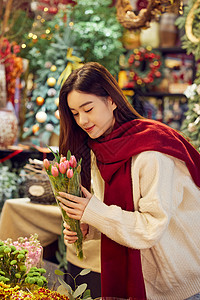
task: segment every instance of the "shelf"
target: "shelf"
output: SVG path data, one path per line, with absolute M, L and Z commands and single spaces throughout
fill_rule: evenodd
M 161 52 L 163 53 L 161 54 L 172 54 L 185 53 L 186 55 L 186 50 L 180 47 L 165 47 L 167 48 L 163 47 L 157 47 L 159 48 L 155 48 L 152 50 L 157 50 Z
M 180 93 L 175 93 L 159 92 L 143 92 L 140 90 L 134 90 L 130 88 L 123 88 L 124 91 L 129 91 L 129 90 L 134 92 L 134 95 L 138 95 L 142 97 L 154 97 L 158 98 L 161 97 L 159 98 L 168 97 L 183 97 L 187 98 L 184 94 Z
M 146 97 L 155 97 L 157 98 L 161 97 L 159 98 L 168 97 L 183 97 L 187 98 L 184 94 L 180 93 L 176 93 L 174 94 L 170 93 L 154 92 L 145 92 L 147 93 L 142 93 L 139 95 Z

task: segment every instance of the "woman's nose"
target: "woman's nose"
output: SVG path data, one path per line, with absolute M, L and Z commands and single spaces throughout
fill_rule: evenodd
M 83 126 L 84 125 L 88 123 L 88 118 L 86 114 L 82 113 L 82 115 L 80 112 L 79 117 L 79 124 Z

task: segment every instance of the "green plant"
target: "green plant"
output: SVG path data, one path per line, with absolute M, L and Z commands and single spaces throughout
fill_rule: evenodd
M 9 165 L 1 165 L 0 168 L 0 210 L 1 210 L 6 199 L 13 198 L 18 198 L 19 196 L 19 185 L 22 183 L 23 179 L 23 178 L 18 175 L 14 170 L 12 172 L 11 169 L 10 170 Z
M 68 296 L 70 300 L 91 299 L 91 293 L 89 289 L 87 289 L 87 285 L 88 284 L 84 283 L 80 285 L 77 285 L 76 280 L 78 276 L 83 276 L 88 274 L 92 270 L 88 269 L 83 269 L 81 272 L 74 277 L 69 273 L 65 273 L 59 270 L 55 270 L 55 274 L 59 276 L 59 275 L 62 276 L 65 274 L 67 274 L 73 279 L 75 288 L 76 289 L 72 290 L 71 286 L 66 283 L 63 279 L 59 277 L 58 280 L 61 285 L 58 287 L 57 291 L 62 294 L 64 294 Z
M 49 144 L 49 141 L 53 133 L 59 136 L 60 129 L 60 125 L 58 108 L 59 100 L 59 93 L 62 83 L 73 70 L 81 66 L 81 58 L 77 57 L 73 47 L 73 35 L 70 26 L 66 23 L 64 21 L 60 21 L 59 30 L 55 32 L 52 36 L 51 42 L 44 52 L 38 50 L 37 45 L 30 50 L 28 58 L 34 63 L 36 69 L 34 73 L 35 80 L 34 81 L 35 84 L 30 101 L 28 100 L 26 108 L 25 122 L 23 123 L 24 131 L 22 135 L 22 140 L 31 137 L 33 143 L 45 144 Z M 62 11 L 59 14 L 61 20 L 62 20 L 63 15 Z
M 200 69 L 198 64 L 200 57 L 200 29 L 199 25 L 200 17 L 200 10 L 199 6 L 198 1 L 194 0 L 189 0 L 186 6 L 184 6 L 184 10 L 183 14 L 176 20 L 176 24 L 180 29 L 184 30 L 184 34 L 181 39 L 182 43 L 181 47 L 186 50 L 187 54 L 193 54 L 195 59 L 197 68 L 194 81 L 192 85 L 188 87 L 184 93 L 188 99 L 188 109 L 185 115 L 186 117 L 182 123 L 181 130 L 185 136 L 187 136 L 196 149 L 200 152 Z
M 63 232 L 64 228 L 63 223 L 62 221 L 61 228 L 61 234 L 58 239 L 58 251 L 56 251 L 55 256 L 56 254 L 56 258 L 59 263 L 59 264 L 58 268 L 60 269 L 64 268 L 67 272 L 67 266 L 66 251 L 66 247 L 64 241 L 64 236 Z
M 17 285 L 32 284 L 36 284 L 41 287 L 47 285 L 47 280 L 42 274 L 46 272 L 46 270 L 42 268 L 32 267 L 27 274 L 26 258 L 27 259 L 28 250 L 24 248 L 18 249 L 13 245 L 10 245 L 3 241 L 0 241 L 0 281 L 11 284 L 13 286 Z
M 47 281 L 46 276 L 45 278 L 42 274 L 46 273 L 46 270 L 43 268 L 32 267 L 28 273 L 27 272 L 26 277 L 24 281 L 24 282 L 30 284 L 36 284 L 41 287 L 46 286 L 47 286 Z
M 118 21 L 116 17 L 116 7 L 112 5 L 112 0 L 77 0 L 77 4 L 73 7 L 69 7 L 68 12 L 68 18 L 71 22 L 70 23 L 74 40 L 74 48 L 78 49 L 79 56 L 84 58 L 84 62 L 95 61 L 103 65 L 110 71 L 113 76 L 117 76 L 120 69 L 119 64 L 119 57 L 125 50 L 122 44 L 122 39 L 124 28 Z

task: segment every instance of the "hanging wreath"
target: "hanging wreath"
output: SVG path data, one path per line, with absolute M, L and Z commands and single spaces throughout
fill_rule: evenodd
M 187 54 L 193 53 L 194 57 L 197 62 L 200 58 L 200 33 L 199 28 L 200 8 L 199 10 L 200 4 L 200 0 L 188 0 L 188 3 L 184 7 L 183 15 L 179 16 L 176 21 L 175 25 L 177 25 L 179 29 L 183 30 L 185 31 L 185 35 L 181 37 L 182 44 L 182 48 L 187 50 Z
M 161 54 L 158 52 L 154 51 L 153 52 L 151 47 L 142 48 L 144 47 L 137 49 L 135 49 L 129 54 L 128 59 L 129 83 L 128 81 L 126 88 L 143 87 L 150 85 L 152 86 L 157 84 L 161 82 L 162 76 L 163 63 L 162 61 Z

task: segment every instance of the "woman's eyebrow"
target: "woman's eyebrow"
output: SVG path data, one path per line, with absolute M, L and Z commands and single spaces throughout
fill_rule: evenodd
M 79 108 L 83 108 L 82 107 L 87 105 L 93 103 L 92 101 L 88 101 L 84 103 L 79 106 Z M 70 108 L 72 110 L 76 110 L 74 108 Z

